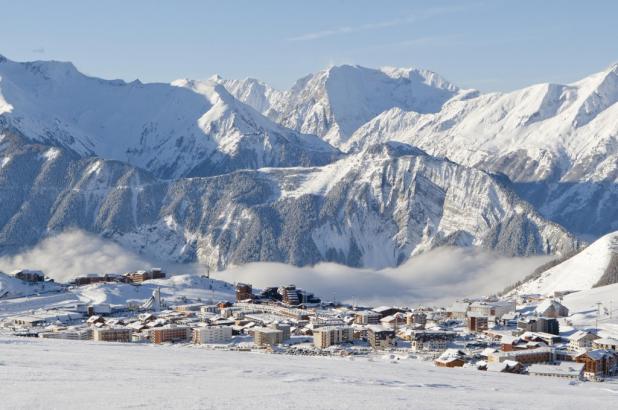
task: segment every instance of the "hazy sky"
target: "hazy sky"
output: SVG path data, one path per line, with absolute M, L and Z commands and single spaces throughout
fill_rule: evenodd
M 357 0 L 297 1 L 136 1 L 29 1 L 1 0 L 0 54 L 17 61 L 41 59 L 70 60 L 83 72 L 105 78 L 166 82 L 183 77 L 203 79 L 217 73 L 228 78 L 256 77 L 281 88 L 289 87 L 297 78 L 330 65 L 347 63 L 376 67 L 388 65 L 426 68 L 436 71 L 458 85 L 486 90 L 508 90 L 538 82 L 570 82 L 602 69 L 618 60 L 618 1 L 524 1 L 473 1 L 361 1 Z

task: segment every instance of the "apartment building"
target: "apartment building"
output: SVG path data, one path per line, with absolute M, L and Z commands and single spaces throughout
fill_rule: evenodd
M 359 311 L 354 313 L 354 323 L 361 325 L 375 324 L 379 324 L 382 317 L 380 313 L 375 312 L 371 310 L 365 310 L 363 311 Z
M 475 314 L 472 314 L 466 318 L 467 329 L 471 332 L 482 332 L 488 329 L 489 322 L 488 317 Z
M 425 326 L 427 321 L 427 314 L 423 312 L 411 312 L 407 314 L 406 315 L 406 324 L 409 326 L 414 326 L 421 327 L 421 328 Z
M 79 340 L 92 340 L 93 336 L 93 333 L 91 329 L 77 329 L 73 330 L 69 330 L 53 331 L 40 333 L 37 335 L 41 338 L 56 339 Z
M 93 328 L 93 340 L 97 341 L 116 342 L 131 342 L 131 337 L 132 329 L 128 328 L 112 328 L 109 327 L 105 328 Z
M 191 340 L 192 334 L 192 329 L 187 326 L 181 326 L 167 325 L 167 326 L 156 328 L 151 329 L 149 332 L 151 342 L 157 344 L 169 342 L 173 343 L 176 342 L 185 342 Z
M 291 335 L 291 327 L 289 324 L 280 322 L 274 322 L 270 324 L 269 323 L 268 327 L 273 329 L 280 330 L 282 333 L 282 341 L 285 341 L 290 339 Z
M 600 339 L 599 336 L 591 332 L 578 331 L 569 336 L 569 341 L 568 350 L 575 351 L 592 348 L 594 340 Z
M 313 336 L 314 346 L 320 348 L 326 348 L 330 346 L 339 344 L 346 341 L 352 341 L 354 332 L 352 327 L 346 326 L 327 326 L 313 330 Z
M 395 331 L 391 329 L 387 329 L 380 326 L 369 326 L 367 334 L 369 344 L 375 349 L 386 349 L 392 346 L 395 339 Z
M 550 363 L 554 362 L 554 352 L 552 348 L 546 347 L 542 347 L 540 348 L 524 350 L 519 350 L 503 352 L 495 352 L 488 355 L 488 363 L 500 363 L 509 360 L 513 360 L 525 365 L 536 363 Z
M 469 313 L 473 315 L 483 316 L 488 317 L 494 317 L 499 319 L 505 314 L 516 310 L 516 305 L 515 301 L 497 301 L 495 302 L 473 302 L 469 307 Z
M 618 351 L 618 339 L 610 338 L 598 338 L 592 342 L 592 348 L 597 349 L 602 349 L 609 350 Z
M 254 344 L 258 346 L 270 346 L 277 345 L 283 343 L 283 331 L 276 329 L 264 327 L 257 327 L 252 329 L 254 336 Z
M 226 344 L 231 342 L 232 338 L 232 326 L 210 326 L 208 327 L 195 328 L 193 332 L 193 339 L 194 343 L 199 344 Z

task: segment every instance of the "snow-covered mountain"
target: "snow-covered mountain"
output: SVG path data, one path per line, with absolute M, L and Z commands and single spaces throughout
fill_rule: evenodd
M 255 79 L 226 80 L 216 76 L 204 81 L 179 80 L 167 85 L 103 80 L 83 75 L 70 63 L 48 62 L 17 63 L 0 57 L 0 251 L 12 252 L 70 227 L 101 234 L 135 249 L 178 261 L 200 261 L 216 269 L 252 261 L 282 261 L 301 265 L 331 260 L 354 266 L 383 267 L 396 265 L 416 254 L 440 245 L 479 246 L 510 255 L 567 254 L 581 245 L 567 230 L 593 239 L 618 227 L 618 64 L 570 85 L 542 84 L 509 93 L 481 94 L 473 90 L 462 90 L 430 71 L 415 69 L 370 69 L 357 66 L 332 67 L 299 80 L 290 90 L 278 91 Z
M 314 135 L 305 135 L 278 125 L 230 95 L 223 86 L 213 81 L 200 83 L 199 93 L 192 91 L 193 83 L 189 81 L 178 81 L 173 84 L 143 84 L 137 80 L 128 84 L 121 80 L 107 81 L 82 75 L 71 63 L 51 62 L 16 63 L 0 56 L 0 125 L 13 128 L 33 140 L 70 149 L 82 156 L 93 156 L 122 161 L 148 170 L 161 177 L 170 178 L 189 176 L 215 175 L 240 169 L 268 166 L 301 166 L 326 164 L 338 157 L 339 152 Z
M 527 293 L 552 294 L 556 291 L 575 291 L 588 290 L 598 286 L 603 286 L 618 283 L 618 232 L 613 232 L 602 237 L 580 252 L 560 263 L 536 275 L 515 289 L 515 293 Z
M 394 143 L 379 144 L 323 167 L 269 168 L 239 171 L 211 177 L 162 180 L 145 171 L 122 162 L 80 157 L 68 149 L 30 143 L 19 134 L 5 132 L 0 142 L 0 201 L 0 248 L 8 252 L 70 228 L 76 228 L 103 235 L 137 251 L 180 262 L 198 261 L 215 269 L 256 261 L 278 261 L 301 265 L 333 261 L 353 266 L 382 267 L 398 265 L 413 255 L 440 245 L 476 246 L 492 249 L 508 255 L 563 254 L 579 247 L 578 241 L 561 227 L 545 220 L 529 205 L 488 173 L 428 155 L 406 144 Z
M 393 108 L 380 114 L 358 129 L 341 148 L 354 151 L 375 143 L 391 140 L 406 142 L 419 147 L 434 155 L 444 156 L 459 163 L 505 174 L 515 183 L 514 187 L 522 196 L 537 207 L 542 214 L 575 232 L 595 236 L 618 229 L 618 103 L 618 63 L 603 71 L 569 85 L 541 84 L 504 94 L 498 93 L 485 94 L 470 98 L 454 98 L 446 102 L 439 112 L 424 114 L 399 108 Z
M 319 135 L 331 144 L 337 147 L 344 145 L 349 137 L 362 125 L 384 111 L 395 107 L 403 110 L 424 113 L 439 112 L 446 101 L 457 95 L 461 97 L 475 95 L 475 91 L 463 91 L 429 70 L 392 68 L 372 69 L 359 66 L 342 65 L 329 68 L 298 80 L 291 89 L 284 91 L 275 90 L 265 84 L 253 79 L 241 81 L 216 78 L 223 85 L 237 98 L 253 107 L 275 121 L 301 132 Z

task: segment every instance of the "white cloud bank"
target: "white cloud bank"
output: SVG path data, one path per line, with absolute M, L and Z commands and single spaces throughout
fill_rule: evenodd
M 239 281 L 251 283 L 257 288 L 293 283 L 314 293 L 325 300 L 336 300 L 366 304 L 395 304 L 410 305 L 446 302 L 462 297 L 492 294 L 522 278 L 551 257 L 506 258 L 487 251 L 457 248 L 441 248 L 413 258 L 399 267 L 377 271 L 369 269 L 352 268 L 331 263 L 323 263 L 309 267 L 299 267 L 278 263 L 261 262 L 244 265 L 213 274 L 216 278 L 232 282 Z M 79 231 L 71 231 L 44 240 L 37 246 L 19 255 L 0 258 L 0 271 L 8 272 L 22 268 L 39 269 L 57 281 L 66 281 L 73 277 L 92 272 L 102 273 L 121 272 L 160 266 L 171 272 L 182 273 L 203 273 L 205 269 L 197 264 L 178 265 L 152 260 L 132 252 L 110 241 Z

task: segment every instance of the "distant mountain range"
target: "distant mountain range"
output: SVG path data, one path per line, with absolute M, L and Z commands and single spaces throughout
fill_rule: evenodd
M 439 246 L 473 246 L 496 250 L 504 255 L 570 254 L 580 250 L 584 242 L 618 228 L 618 103 L 618 65 L 570 85 L 541 84 L 507 94 L 487 94 L 461 89 L 427 70 L 385 68 L 377 70 L 354 66 L 332 67 L 299 80 L 290 90 L 280 91 L 256 80 L 227 80 L 216 76 L 204 81 L 178 80 L 169 85 L 97 79 L 80 74 L 71 63 L 41 62 L 16 63 L 0 56 L 0 252 L 12 253 L 65 229 L 78 228 L 103 235 L 140 252 L 175 261 L 204 263 L 215 270 L 254 261 L 278 261 L 301 265 L 327 261 L 374 268 L 396 266 L 413 256 Z

